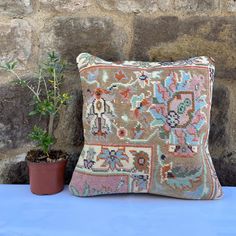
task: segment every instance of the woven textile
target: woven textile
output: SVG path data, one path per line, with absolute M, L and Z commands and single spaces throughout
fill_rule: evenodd
M 222 193 L 221 187 L 215 172 L 208 149 L 208 142 L 212 89 L 214 77 L 214 65 L 211 59 L 204 57 L 198 57 L 176 62 L 145 62 L 125 61 L 121 63 L 108 62 L 86 53 L 78 55 L 77 61 L 80 73 L 83 95 L 83 120 L 85 144 L 76 167 L 69 187 L 72 193 L 79 196 L 90 196 L 103 194 L 124 193 L 149 193 L 189 199 L 213 199 L 221 197 Z

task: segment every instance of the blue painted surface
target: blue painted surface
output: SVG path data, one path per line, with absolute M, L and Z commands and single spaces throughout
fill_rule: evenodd
M 119 195 L 85 198 L 72 197 L 67 188 L 62 192 L 58 194 L 49 196 L 39 196 L 31 194 L 28 185 L 0 185 L 0 236 L 101 236 L 121 236 L 125 235 L 132 236 L 163 236 L 167 235 L 196 236 L 200 235 L 205 236 L 236 236 L 236 187 L 224 187 L 224 196 L 221 200 L 205 201 L 181 200 L 169 198 L 146 195 Z

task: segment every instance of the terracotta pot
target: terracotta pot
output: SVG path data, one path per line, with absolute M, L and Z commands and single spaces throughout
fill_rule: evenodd
M 45 195 L 54 194 L 59 192 L 63 190 L 64 186 L 64 180 L 65 168 L 67 161 L 68 160 L 62 160 L 57 162 L 51 163 L 38 163 L 27 161 L 29 169 L 29 175 L 31 192 L 35 194 L 41 195 Z

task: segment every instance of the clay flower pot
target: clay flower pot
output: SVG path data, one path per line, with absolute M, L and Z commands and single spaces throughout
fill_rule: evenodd
M 39 163 L 28 161 L 27 161 L 29 169 L 30 188 L 32 193 L 40 195 L 45 195 L 54 194 L 59 192 L 63 190 L 64 186 L 64 177 L 67 160 L 62 160 L 58 161 L 49 163 L 43 162 Z

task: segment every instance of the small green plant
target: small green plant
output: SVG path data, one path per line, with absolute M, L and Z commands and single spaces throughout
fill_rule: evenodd
M 1 68 L 15 76 L 14 82 L 21 86 L 28 88 L 32 94 L 32 98 L 34 105 L 34 109 L 28 115 L 35 115 L 44 116 L 48 117 L 48 126 L 47 131 L 37 126 L 34 127 L 32 131 L 29 135 L 32 141 L 36 142 L 37 146 L 42 149 L 47 156 L 51 147 L 54 142 L 53 135 L 53 129 L 55 118 L 58 113 L 64 104 L 65 106 L 70 99 L 70 95 L 67 93 L 61 93 L 61 85 L 64 78 L 64 74 L 67 64 L 54 52 L 49 53 L 46 61 L 39 67 L 39 71 L 37 75 L 35 80 L 29 81 L 21 77 L 17 74 L 15 70 L 17 66 L 17 61 L 12 61 L 8 62 L 0 66 Z
M 41 128 L 35 125 L 32 131 L 29 135 L 30 138 L 37 143 L 40 148 L 42 149 L 45 154 L 47 154 L 49 151 L 50 146 L 53 144 L 53 137 L 49 135 L 46 131 Z

